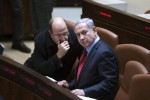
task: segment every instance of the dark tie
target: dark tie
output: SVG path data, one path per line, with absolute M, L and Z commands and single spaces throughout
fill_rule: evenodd
M 84 63 L 87 55 L 87 51 L 85 49 L 84 52 L 83 52 L 79 62 L 79 65 L 77 75 L 77 81 L 78 79 L 78 78 L 82 69 Z

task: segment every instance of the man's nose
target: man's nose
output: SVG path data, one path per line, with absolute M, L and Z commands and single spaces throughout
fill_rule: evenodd
M 62 41 L 66 41 L 68 39 L 64 36 L 61 36 L 60 40 Z
M 80 34 L 80 39 L 84 39 L 84 35 Z

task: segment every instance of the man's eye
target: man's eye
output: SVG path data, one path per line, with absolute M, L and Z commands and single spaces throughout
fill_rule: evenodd
M 80 33 L 76 33 L 77 36 L 80 37 L 80 35 L 86 35 L 88 31 L 83 31 Z
M 80 33 L 75 34 L 79 37 L 80 35 Z
M 82 33 L 82 35 L 86 35 L 87 31 L 82 31 L 81 35 Z

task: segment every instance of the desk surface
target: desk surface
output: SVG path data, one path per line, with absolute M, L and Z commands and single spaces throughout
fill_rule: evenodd
M 123 4 L 127 2 L 120 0 L 91 0 L 97 3 L 104 4 L 104 5 L 113 4 Z
M 137 16 L 144 17 L 142 18 L 150 19 L 150 14 L 137 14 Z

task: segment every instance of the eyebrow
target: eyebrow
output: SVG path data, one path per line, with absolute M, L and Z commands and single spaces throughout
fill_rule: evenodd
M 89 30 L 82 30 L 81 32 L 75 33 L 78 34 L 82 34 L 88 31 Z

